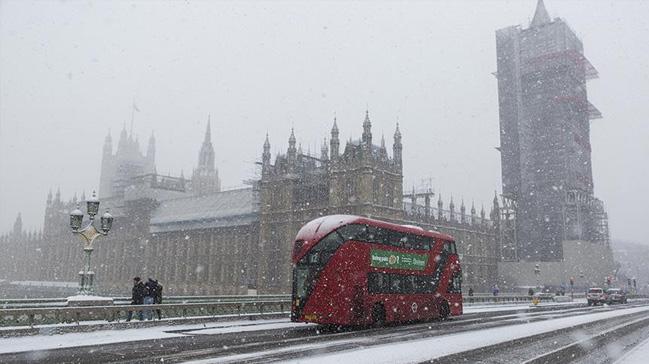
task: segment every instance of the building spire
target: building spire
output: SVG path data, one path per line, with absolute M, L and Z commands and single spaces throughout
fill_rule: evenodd
M 291 133 L 289 137 L 289 146 L 287 152 L 287 157 L 290 168 L 293 168 L 297 160 L 296 139 L 294 132 L 294 128 L 291 128 Z
M 339 151 L 339 130 L 337 124 L 337 120 L 335 116 L 334 117 L 334 121 L 333 126 L 331 130 L 330 149 L 330 159 L 334 160 L 338 157 Z
M 19 212 L 16 219 L 14 223 L 14 228 L 13 230 L 14 236 L 18 236 L 22 235 L 23 225 L 22 220 L 21 213 Z
M 208 121 L 207 125 L 204 139 L 204 143 L 211 143 L 211 115 L 208 114 Z
M 327 143 L 327 138 L 325 137 L 322 145 L 321 146 L 321 160 L 325 161 L 329 159 L 329 149 Z
M 265 140 L 263 144 L 262 163 L 262 172 L 264 175 L 268 173 L 270 165 L 271 156 L 270 151 L 271 147 L 268 133 L 266 133 L 266 135 Z
M 208 121 L 205 134 L 204 141 L 202 144 L 199 154 L 199 159 L 198 168 L 203 170 L 214 171 L 215 169 L 215 155 L 213 146 L 211 142 L 211 130 L 210 117 L 208 114 Z
M 371 123 L 369 117 L 369 112 L 367 109 L 366 112 L 365 118 L 363 124 L 363 129 L 362 140 L 366 147 L 371 150 L 372 142 Z
M 396 129 L 394 134 L 393 153 L 393 158 L 395 162 L 399 165 L 403 164 L 402 163 L 402 136 L 399 128 L 399 124 L 397 121 L 396 125 Z
M 263 146 L 264 152 L 268 151 L 269 153 L 270 151 L 270 146 L 269 137 L 268 133 L 266 133 L 265 140 Z
M 551 19 L 545 7 L 543 0 L 538 0 L 534 16 L 532 22 L 531 21 L 530 27 L 538 27 L 544 24 L 551 22 Z

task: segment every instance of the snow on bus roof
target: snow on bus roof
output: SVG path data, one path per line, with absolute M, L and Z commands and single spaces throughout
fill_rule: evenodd
M 372 219 L 367 217 L 352 215 L 328 215 L 312 220 L 303 226 L 298 233 L 299 237 L 309 236 L 312 240 L 314 238 L 317 240 L 329 232 L 341 226 L 353 223 L 367 223 L 401 231 L 427 235 L 433 234 L 443 239 L 454 240 L 450 235 L 433 230 L 427 230 L 419 226 L 406 224 L 397 224 L 385 221 Z
M 414 225 L 402 224 L 404 225 L 400 225 L 404 227 L 411 228 L 421 230 L 423 231 L 424 229 L 422 227 Z

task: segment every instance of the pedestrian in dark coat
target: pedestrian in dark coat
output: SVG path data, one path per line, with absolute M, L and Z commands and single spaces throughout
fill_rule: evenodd
M 163 286 L 156 280 L 155 279 L 155 284 L 156 284 L 155 288 L 154 303 L 157 304 L 161 304 L 162 302 L 162 294 Z M 161 311 L 160 309 L 156 309 L 157 317 L 158 315 L 159 320 L 161 320 Z
M 131 305 L 142 305 L 144 302 L 145 290 L 145 286 L 141 281 L 140 277 L 134 277 L 133 281 L 134 283 L 132 290 L 132 294 Z M 132 319 L 133 311 L 129 311 L 128 314 L 127 321 L 130 321 Z M 138 317 L 142 322 L 143 318 L 143 312 L 138 310 Z
M 151 305 L 155 303 L 155 297 L 157 289 L 157 282 L 152 278 L 148 278 L 148 281 L 144 284 L 145 288 L 144 299 L 144 305 Z M 145 310 L 144 313 L 145 319 L 150 320 L 153 318 L 151 310 Z

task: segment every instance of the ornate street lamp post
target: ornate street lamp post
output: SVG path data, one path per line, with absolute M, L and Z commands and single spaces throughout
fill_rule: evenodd
M 540 269 L 540 265 L 537 263 L 534 268 L 534 273 L 536 277 L 536 282 L 537 288 L 541 289 L 540 282 L 540 274 L 541 270 Z
M 84 245 L 85 261 L 83 271 L 79 272 L 80 278 L 80 284 L 79 295 L 91 295 L 94 291 L 93 285 L 94 283 L 94 272 L 90 271 L 90 261 L 94 242 L 97 237 L 107 235 L 112 226 L 113 218 L 107 209 L 100 219 L 100 227 L 98 230 L 94 225 L 95 217 L 99 211 L 99 207 L 100 203 L 96 195 L 95 191 L 93 191 L 92 197 L 87 200 L 87 212 L 89 216 L 89 222 L 86 226 L 82 228 L 84 214 L 78 207 L 70 213 L 70 226 L 74 234 L 80 236 Z

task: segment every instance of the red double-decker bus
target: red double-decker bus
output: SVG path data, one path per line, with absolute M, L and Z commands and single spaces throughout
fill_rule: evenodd
M 351 325 L 381 325 L 387 322 L 402 322 L 443 318 L 452 315 L 461 315 L 463 310 L 461 288 L 462 274 L 455 243 L 451 236 L 413 226 L 399 225 L 357 216 L 333 215 L 319 218 L 304 225 L 297 234 L 293 249 L 292 321 L 346 326 Z

